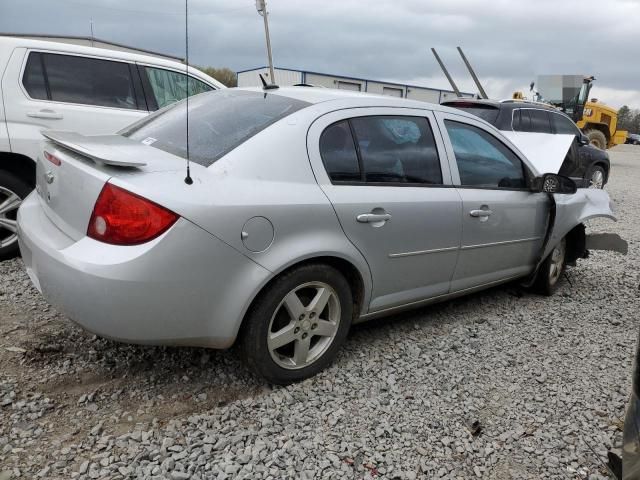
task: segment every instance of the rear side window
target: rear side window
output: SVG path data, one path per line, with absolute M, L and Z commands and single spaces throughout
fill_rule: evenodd
M 578 135 L 579 133 L 577 126 L 568 118 L 560 114 L 554 113 L 550 114 L 554 128 L 556 134 L 565 134 Z
M 23 80 L 25 87 L 32 98 L 50 100 L 60 102 L 116 108 L 131 109 L 138 109 L 130 67 L 127 63 L 76 56 L 33 52 L 29 56 Z
M 499 109 L 495 107 L 487 105 L 483 106 L 480 104 L 466 104 L 457 102 L 453 102 L 446 105 L 459 109 L 474 115 L 482 119 L 495 126 L 498 118 L 499 113 Z
M 428 120 L 422 117 L 394 116 L 357 117 L 351 120 L 361 158 L 365 182 L 389 182 L 442 184 L 442 175 L 434 138 Z
M 354 118 L 333 124 L 323 132 L 320 142 L 321 155 L 326 169 L 333 182 L 356 182 L 373 184 L 388 183 L 442 184 L 442 174 L 434 137 L 428 119 L 421 117 L 397 116 L 371 116 Z
M 513 111 L 513 122 L 512 126 L 514 131 L 531 132 L 531 121 L 528 109 L 518 109 Z
M 187 75 L 181 73 L 168 70 L 150 67 L 144 67 L 156 104 L 155 108 L 152 109 L 162 108 L 170 104 L 183 99 L 187 97 Z M 212 87 L 192 77 L 189 77 L 189 95 L 194 95 L 212 90 Z
M 29 95 L 31 98 L 36 99 L 47 100 L 48 98 L 41 54 L 39 53 L 33 52 L 29 54 L 23 77 L 23 84 Z
M 445 124 L 453 148 L 462 186 L 467 186 L 487 188 L 501 188 L 518 189 L 526 187 L 526 179 L 522 162 L 512 151 L 496 138 L 479 128 L 468 124 L 446 120 Z
M 532 109 L 528 111 L 531 119 L 531 125 L 530 132 L 541 133 L 552 133 L 551 130 L 548 111 Z
M 208 166 L 238 146 L 277 121 L 309 105 L 310 103 L 280 95 L 258 92 L 224 89 L 197 96 L 189 101 L 189 153 L 190 160 L 204 166 Z M 137 122 L 120 132 L 122 135 L 183 158 L 187 158 L 186 102 L 182 101 L 169 106 Z
M 346 120 L 334 124 L 327 128 L 322 134 L 320 141 L 320 152 L 326 169 L 332 181 L 338 182 L 343 181 L 353 182 L 361 180 L 361 175 L 358 158 L 355 146 L 348 122 Z

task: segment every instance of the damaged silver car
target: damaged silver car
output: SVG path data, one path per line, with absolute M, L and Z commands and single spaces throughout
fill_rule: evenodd
M 564 269 L 588 253 L 584 222 L 595 217 L 614 218 L 606 191 L 577 189 L 571 179 L 538 170 L 513 143 L 491 125 L 463 111 L 420 102 L 325 89 L 295 88 L 231 89 L 198 95 L 189 104 L 189 143 L 186 132 L 187 107 L 183 101 L 155 114 L 116 135 L 88 137 L 67 132 L 49 132 L 37 166 L 37 189 L 23 202 L 18 217 L 20 247 L 29 276 L 46 298 L 84 328 L 102 336 L 128 342 L 229 348 L 237 340 L 249 365 L 270 382 L 284 384 L 316 374 L 334 359 L 352 323 L 455 297 L 517 279 L 549 295 L 559 284 Z M 548 151 L 549 156 L 567 153 Z

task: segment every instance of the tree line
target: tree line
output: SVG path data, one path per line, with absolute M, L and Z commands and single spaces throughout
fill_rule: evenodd
M 618 110 L 618 130 L 627 130 L 629 133 L 640 134 L 640 109 L 632 109 L 625 105 Z
M 224 85 L 228 87 L 237 87 L 237 76 L 235 72 L 230 69 L 226 67 L 221 68 L 207 67 L 197 67 L 197 68 L 220 82 Z

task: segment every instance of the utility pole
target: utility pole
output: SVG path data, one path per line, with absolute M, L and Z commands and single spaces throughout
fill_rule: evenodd
M 469 72 L 479 91 L 481 98 L 488 99 L 488 97 L 479 80 L 476 74 L 467 58 L 460 47 L 456 47 L 465 64 Z
M 430 48 L 433 54 L 441 68 L 446 77 L 455 93 L 458 98 L 462 97 L 461 93 L 452 78 L 436 51 L 435 48 Z
M 266 0 L 256 0 L 256 8 L 259 14 L 263 17 L 264 23 L 267 50 L 270 73 L 271 84 L 275 84 L 275 78 L 272 55 L 268 22 L 268 14 L 266 6 Z

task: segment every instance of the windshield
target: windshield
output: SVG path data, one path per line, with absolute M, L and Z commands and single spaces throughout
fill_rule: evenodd
M 204 166 L 208 166 L 253 136 L 277 121 L 309 105 L 309 103 L 275 94 L 225 89 L 202 94 L 189 98 L 189 154 L 190 160 Z M 187 134 L 186 101 L 182 100 L 132 125 L 119 133 L 124 136 L 186 159 L 187 155 Z

